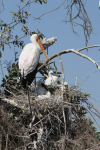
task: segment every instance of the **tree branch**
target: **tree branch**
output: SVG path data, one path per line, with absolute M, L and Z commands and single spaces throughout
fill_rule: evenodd
M 48 49 L 47 48 L 55 43 L 56 40 L 57 42 L 57 37 L 54 37 L 50 38 L 46 40 L 46 38 L 43 38 L 42 44 L 44 48 L 44 49 Z M 42 51 L 41 54 L 43 53 Z
M 62 92 L 63 94 L 64 86 L 64 71 L 61 59 L 59 55 L 58 56 L 58 57 L 60 64 L 62 72 L 62 83 L 63 89 L 62 87 Z
M 42 66 L 38 68 L 38 70 L 36 71 L 38 71 L 43 67 L 51 60 L 59 55 L 59 56 L 63 54 L 72 52 L 78 55 L 87 59 L 93 63 L 95 66 L 96 64 L 96 66 L 100 71 L 100 66 L 95 62 L 97 61 L 95 61 L 89 57 L 83 54 L 82 54 L 78 52 L 88 48 L 99 47 L 100 47 L 100 45 L 92 45 L 94 46 L 90 46 L 79 49 L 72 49 L 64 50 L 54 54 L 47 59 L 49 60 L 46 60 Z
M 66 0 L 64 0 L 64 2 L 58 7 L 52 10 L 45 13 L 34 19 L 34 20 L 41 19 L 39 18 L 46 14 L 54 11 L 58 9 L 64 4 Z

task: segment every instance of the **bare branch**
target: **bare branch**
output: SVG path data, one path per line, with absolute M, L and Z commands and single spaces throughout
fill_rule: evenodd
M 15 97 L 15 94 L 14 93 L 10 91 L 5 88 L 3 88 L 1 85 L 0 88 L 4 89 L 4 90 L 11 94 Z
M 59 55 L 58 56 L 58 57 L 60 64 L 62 72 L 62 87 L 63 85 L 62 92 L 64 89 L 64 71 L 61 59 Z
M 91 34 L 93 29 L 90 19 L 87 14 L 85 7 L 82 1 L 83 0 L 67 0 L 67 8 L 66 6 L 67 10 L 66 18 L 65 22 L 70 22 L 72 27 L 72 31 L 76 34 L 78 35 L 76 31 L 75 33 L 74 25 L 75 27 L 74 22 L 75 24 L 74 19 L 75 21 L 78 17 L 80 20 L 80 22 L 83 22 L 77 25 L 80 25 L 83 29 L 85 38 L 86 44 L 87 47 L 88 39 L 89 37 L 90 39 L 90 34 Z M 76 15 L 74 11 L 75 7 L 76 8 L 78 12 L 77 13 Z M 67 19 L 68 17 L 69 16 L 69 21 L 67 21 L 68 19 Z M 69 5 L 68 3 L 69 1 Z
M 100 66 L 96 63 L 97 62 L 93 60 L 89 57 L 83 54 L 79 53 L 79 51 L 81 51 L 85 49 L 96 47 L 100 47 L 100 45 L 92 45 L 94 46 L 90 46 L 79 49 L 72 49 L 64 50 L 60 52 L 54 54 L 47 59 L 49 60 L 46 60 L 42 66 L 38 68 L 38 71 L 43 67 L 51 60 L 59 55 L 59 56 L 63 54 L 72 52 L 78 55 L 87 59 L 93 63 L 95 66 L 96 64 L 96 66 L 100 71 Z
M 50 38 L 46 40 L 46 38 L 43 39 L 42 44 L 44 48 L 44 49 L 48 49 L 47 48 L 55 43 L 56 40 L 57 42 L 57 37 L 54 37 Z M 42 51 L 41 53 L 43 53 Z
M 43 71 L 40 70 L 39 72 L 44 76 L 47 78 L 48 78 L 48 74 L 47 76 Z
M 46 14 L 54 11 L 58 9 L 64 4 L 66 0 L 64 0 L 64 2 L 58 7 L 52 10 L 45 13 L 34 19 L 34 20 L 41 19 L 39 18 Z
M 98 126 L 100 129 L 100 127 L 96 120 L 93 116 L 91 112 L 87 109 L 87 110 L 90 114 Z

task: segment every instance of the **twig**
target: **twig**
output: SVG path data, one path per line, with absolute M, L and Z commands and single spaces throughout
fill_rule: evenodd
M 61 59 L 59 55 L 58 56 L 58 57 L 60 64 L 62 72 L 62 98 L 63 96 L 64 84 L 64 71 Z M 67 130 L 66 125 L 66 120 L 64 108 L 63 104 L 63 100 L 62 103 L 62 107 L 63 115 L 65 126 L 65 137 L 66 135 L 66 128 Z
M 26 89 L 23 88 L 23 90 L 19 90 L 15 87 L 13 86 L 10 88 L 12 88 L 21 93 L 25 96 L 25 93 L 22 91 Z
M 40 70 L 39 72 L 44 76 L 47 78 L 48 78 L 48 74 L 47 76 L 43 71 Z
M 1 98 L 1 100 L 10 104 L 14 106 L 14 107 L 18 106 L 17 102 L 16 104 L 15 101 L 7 99 L 8 98 Z
M 55 60 L 54 62 L 54 65 L 56 72 L 57 75 L 57 68 L 55 64 Z
M 87 110 L 90 114 L 98 126 L 100 129 L 100 127 L 96 120 L 88 109 Z
M 89 102 L 86 101 L 84 102 L 88 104 L 86 105 L 91 105 L 92 108 L 100 115 L 100 114 L 97 109 L 98 108 L 95 108 L 93 104 L 92 104 L 88 101 Z
M 61 59 L 59 55 L 58 56 L 58 57 L 60 64 L 62 72 L 62 87 L 63 85 L 62 92 L 64 89 L 64 71 Z
M 100 45 L 92 45 L 94 46 L 90 46 L 79 49 L 74 49 L 79 52 L 80 51 L 81 51 L 85 49 L 96 47 L 100 47 Z
M 3 88 L 1 85 L 0 88 L 2 88 L 3 89 L 14 96 L 15 96 L 14 93 L 11 92 L 5 88 Z
M 95 150 L 93 149 L 97 146 L 100 146 L 100 142 L 99 144 L 96 144 L 92 147 L 85 150 Z M 99 148 L 100 150 L 100 147 Z
M 48 115 L 52 114 L 53 111 L 51 112 L 43 118 L 36 123 L 31 127 L 33 127 L 40 123 L 40 122 L 48 117 Z
M 68 22 L 67 19 L 69 15 L 69 22 L 71 23 L 72 29 L 73 32 L 78 35 L 76 31 L 75 33 L 74 26 L 75 26 L 74 23 L 75 25 L 74 19 L 75 21 L 78 17 L 79 20 L 81 20 L 81 24 L 77 24 L 81 26 L 82 26 L 84 33 L 86 45 L 87 47 L 88 39 L 89 37 L 90 39 L 90 34 L 91 34 L 93 29 L 90 19 L 87 14 L 86 10 L 82 1 L 83 0 L 70 0 L 70 1 L 68 0 L 66 1 L 70 3 L 69 6 L 67 2 L 67 11 L 66 18 L 65 22 Z M 76 13 L 72 13 L 75 11 L 73 11 L 73 7 L 76 7 L 77 11 Z
M 34 20 L 41 19 L 39 18 L 46 14 L 54 11 L 58 9 L 64 4 L 66 0 L 64 0 L 64 2 L 58 7 L 52 10 L 45 13 L 34 19 Z
M 3 77 L 4 79 L 4 75 L 1 62 L 1 58 L 0 60 L 0 64 Z
M 6 146 L 5 150 L 8 150 L 8 135 L 7 133 L 6 140 Z
M 27 89 L 28 93 L 28 97 L 29 105 L 30 109 L 31 117 L 34 117 L 32 115 L 32 111 L 31 106 L 29 93 L 29 88 L 27 86 L 28 90 Z
M 98 71 L 96 71 L 91 74 L 80 84 L 79 89 L 80 87 L 90 76 L 96 72 Z
M 88 108 L 88 109 L 100 119 L 100 116 L 99 115 Z
M 6 138 L 6 132 L 1 124 L 0 125 L 0 129 L 3 133 L 5 136 Z

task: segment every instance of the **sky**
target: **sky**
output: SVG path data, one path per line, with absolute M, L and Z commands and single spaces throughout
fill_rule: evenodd
M 31 4 L 29 8 L 27 8 L 29 14 L 30 12 L 31 16 L 28 20 L 27 24 L 28 28 L 32 31 L 36 30 L 37 28 L 45 35 L 46 39 L 53 37 L 57 37 L 57 39 L 56 43 L 49 47 L 48 53 L 48 57 L 49 57 L 55 53 L 59 52 L 63 50 L 74 49 L 79 49 L 85 47 L 85 41 L 84 32 L 81 27 L 77 26 L 75 28 L 79 36 L 78 36 L 72 32 L 71 25 L 70 23 L 65 23 L 64 21 L 66 18 L 67 9 L 66 8 L 67 4 L 67 0 L 60 8 L 55 11 L 46 14 L 41 17 L 41 19 L 34 20 L 34 17 L 38 17 L 46 12 L 50 11 L 60 6 L 63 1 L 59 0 L 47 0 L 47 4 L 43 4 L 37 3 Z M 69 86 L 74 85 L 77 77 L 77 83 L 78 85 L 84 93 L 91 94 L 91 98 L 89 98 L 89 100 L 98 110 L 99 112 L 100 104 L 100 98 L 99 94 L 100 90 L 100 72 L 99 70 L 93 63 L 86 59 L 75 54 L 71 53 L 69 53 L 61 55 L 61 59 L 63 64 L 65 77 L 65 81 L 68 82 Z M 90 19 L 93 27 L 93 29 L 92 33 L 88 42 L 88 46 L 96 45 L 100 45 L 100 19 L 99 0 L 84 0 L 85 8 Z M 11 0 L 7 1 L 3 0 L 3 5 L 1 0 L 0 2 L 0 6 L 1 10 L 0 17 L 3 21 L 9 24 L 12 20 L 12 16 L 10 12 L 10 11 L 14 12 L 18 12 L 19 8 L 18 9 L 17 5 L 20 5 L 20 9 L 21 8 L 25 5 L 27 1 L 25 0 L 25 2 L 21 4 L 20 0 Z M 5 48 L 4 52 L 2 52 L 2 56 L 1 61 L 3 68 L 3 72 L 5 76 L 7 73 L 4 62 L 5 60 L 14 62 L 14 54 L 17 50 L 19 58 L 19 56 L 22 50 L 21 48 L 15 47 L 14 49 L 13 45 L 10 49 L 7 45 Z M 100 55 L 99 46 L 98 48 L 94 47 L 95 48 L 88 49 L 88 53 L 86 50 L 81 51 L 81 53 L 86 55 L 96 61 L 100 61 Z M 19 38 L 23 36 L 23 32 L 21 30 L 22 25 L 20 24 L 16 26 L 12 32 L 13 37 L 17 34 Z M 58 58 L 56 58 L 51 61 L 56 61 L 56 64 L 58 71 L 62 71 L 61 70 L 60 64 Z M 29 35 L 24 38 L 23 39 L 25 43 L 25 44 L 30 43 L 30 37 Z M 0 85 L 2 82 L 2 72 L 0 69 Z M 73 17 L 77 13 L 76 9 L 73 8 Z M 100 119 L 95 116 L 94 116 L 98 123 L 100 126 Z M 43 54 L 42 54 L 40 58 L 40 60 L 44 60 L 45 58 Z M 100 128 L 95 124 L 95 126 L 100 133 Z M 91 117 L 92 121 L 94 120 Z M 75 21 L 79 21 L 78 19 Z

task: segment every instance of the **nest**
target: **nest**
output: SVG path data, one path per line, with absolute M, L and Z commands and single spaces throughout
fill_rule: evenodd
M 1 107 L 0 112 L 1 117 L 0 124 L 1 145 L 2 149 L 8 148 L 6 149 L 10 150 L 16 149 L 21 150 L 26 150 L 24 149 L 31 150 L 35 149 L 40 150 L 41 149 L 48 150 L 82 150 L 87 149 L 93 147 L 93 149 L 97 149 L 97 148 L 100 149 L 100 142 L 97 138 L 94 131 L 91 128 L 86 122 L 85 116 L 86 112 L 85 108 L 80 104 L 83 102 L 87 101 L 87 95 L 85 95 L 77 88 L 79 87 L 72 86 L 74 87 L 66 88 L 63 93 L 59 88 L 55 87 L 48 87 L 48 88 L 52 94 L 50 98 L 41 99 L 36 97 L 29 97 L 26 91 L 20 91 L 21 94 L 16 94 L 16 96 L 6 98 L 2 97 L 0 101 L 1 105 L 0 106 Z M 94 147 L 96 144 L 95 148 Z

